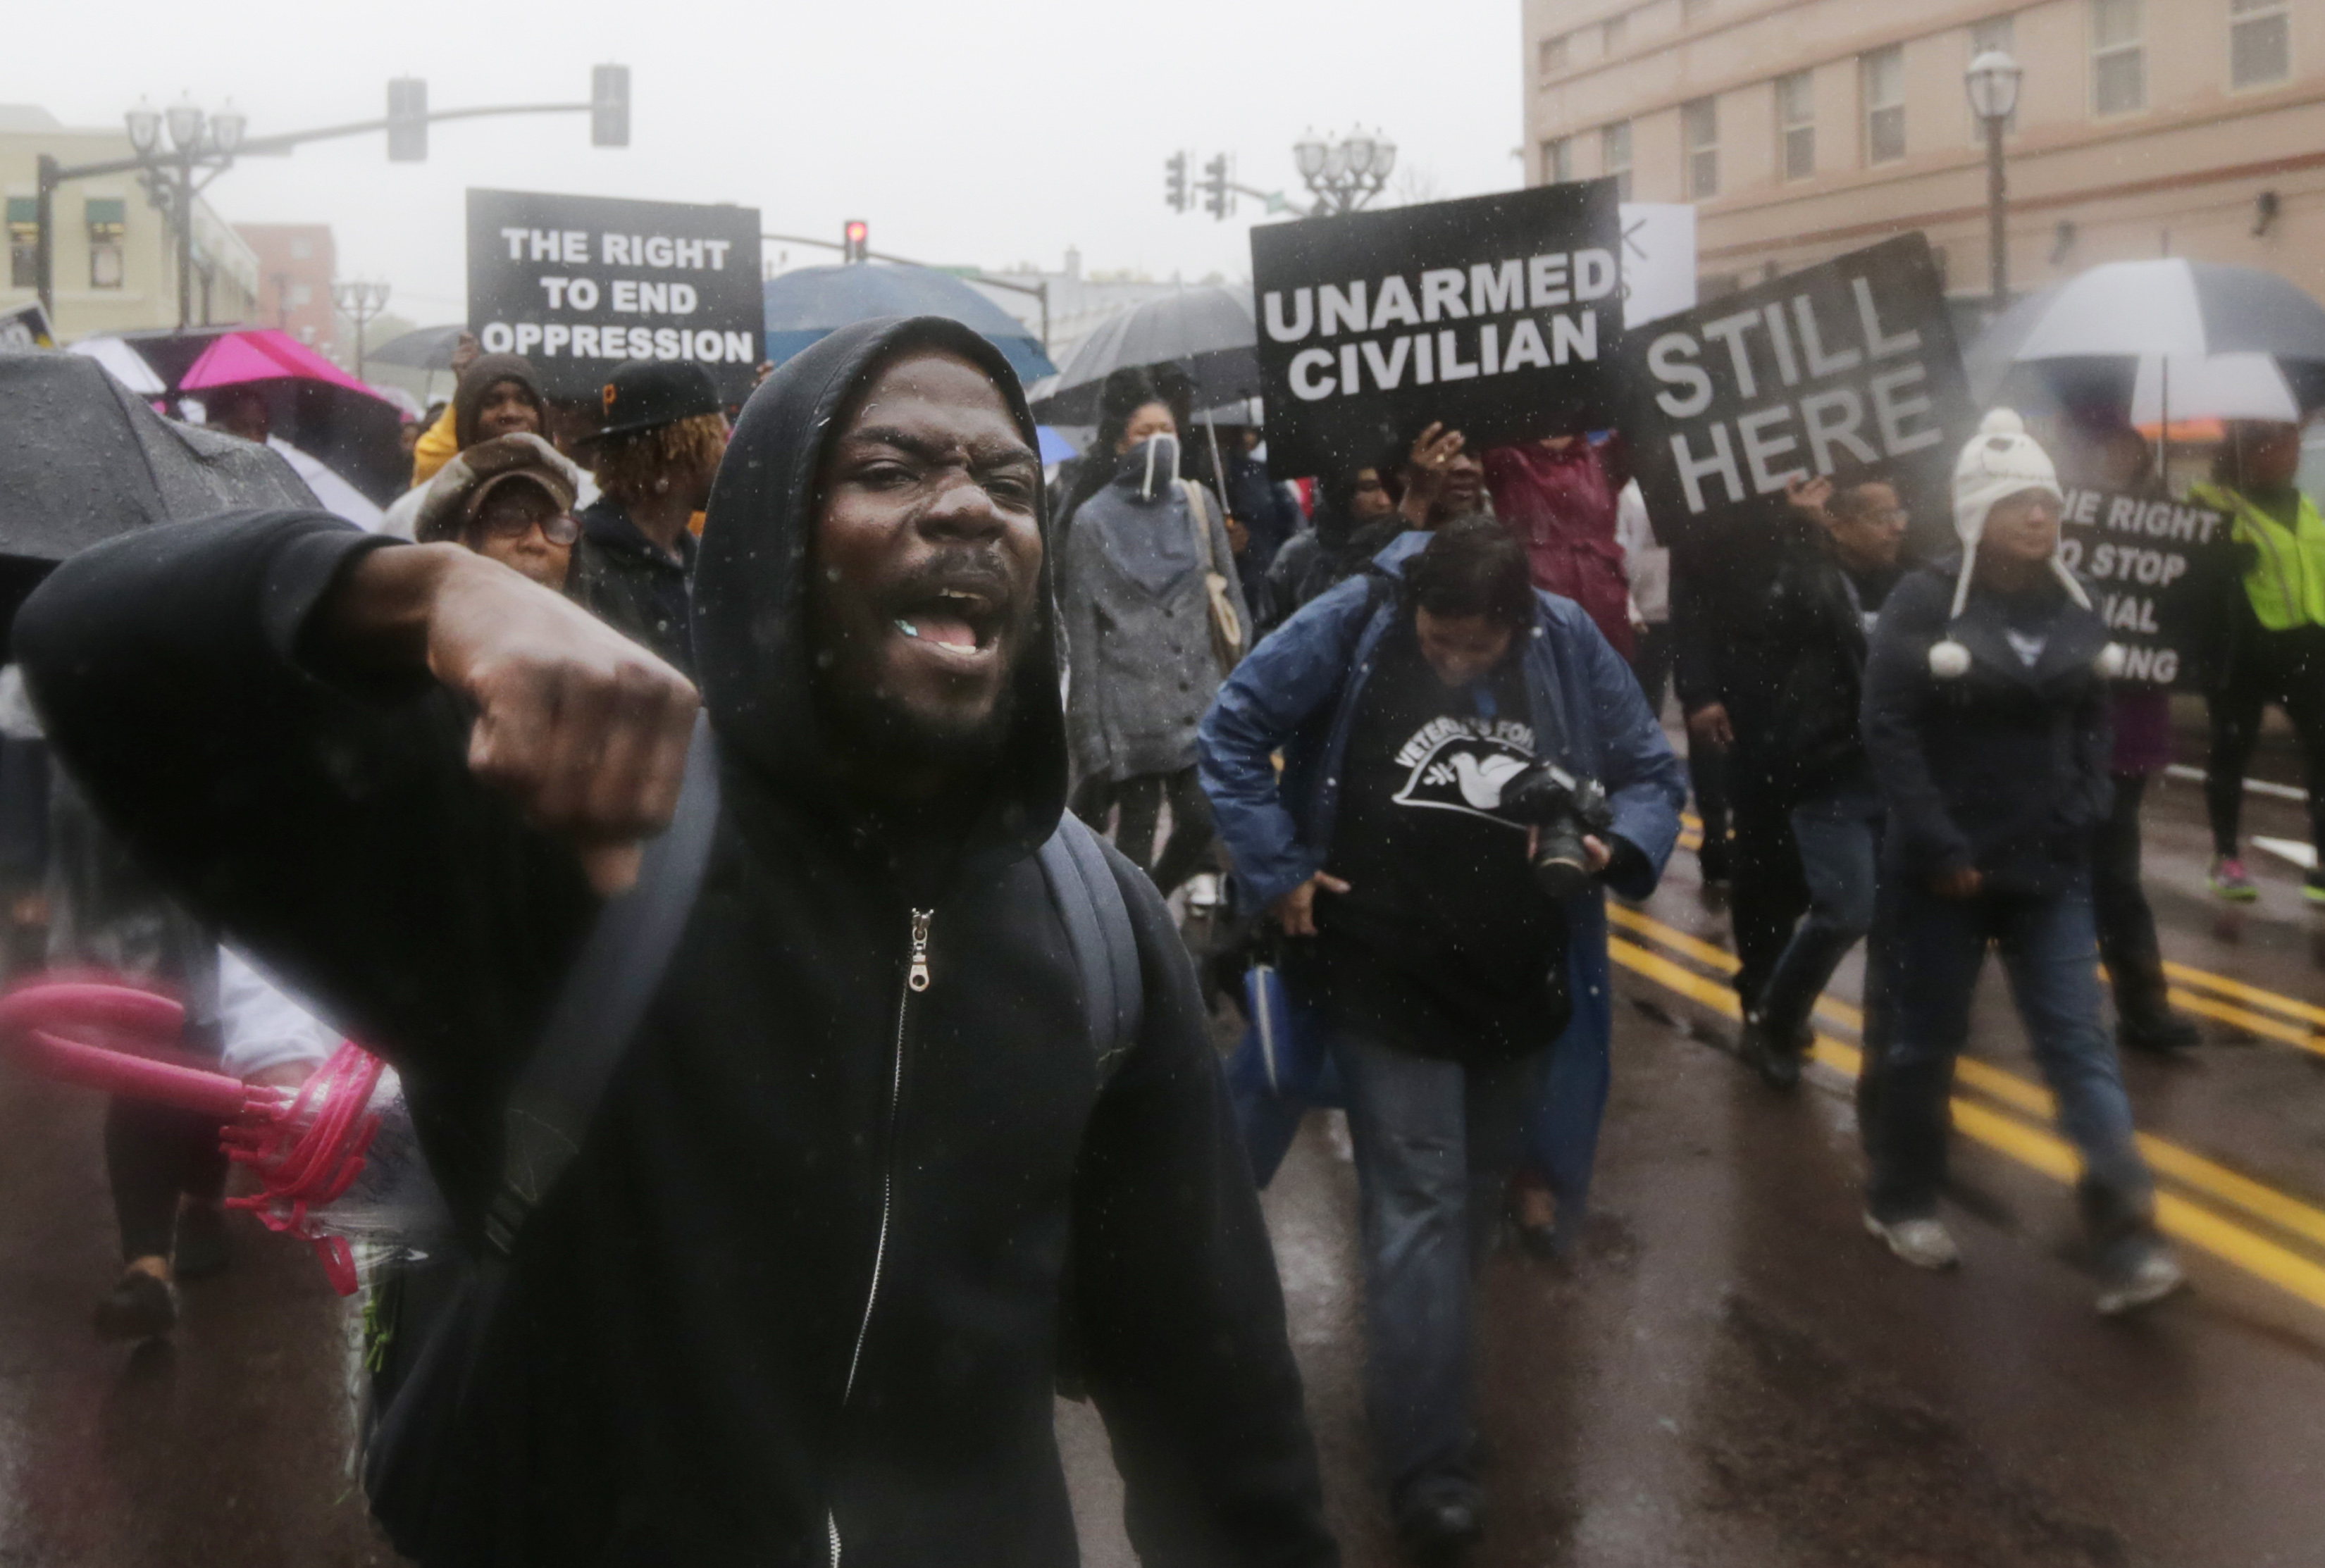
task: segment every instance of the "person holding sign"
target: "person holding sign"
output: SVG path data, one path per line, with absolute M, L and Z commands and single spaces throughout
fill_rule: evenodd
M 2052 461 L 2011 410 L 1990 411 L 1956 461 L 1952 493 L 1961 558 L 1910 574 L 1891 594 L 1871 642 L 1861 724 L 1888 819 L 1884 851 L 1893 911 L 1892 1023 L 1863 1123 L 1873 1167 L 1865 1224 L 1902 1259 L 1925 1269 L 1955 1267 L 1960 1253 L 1936 1211 L 1945 1176 L 1950 1084 L 1987 945 L 1997 947 L 2065 1133 L 2084 1165 L 2078 1196 L 2103 1279 L 2098 1306 L 2110 1315 L 2139 1308 L 2179 1288 L 2185 1277 L 2155 1231 L 2154 1180 L 2140 1152 L 2116 1052 L 2102 1022 L 2089 881 L 2089 842 L 2109 803 L 2108 678 L 2119 659 L 2085 589 L 2058 558 L 2062 496 Z
M 2249 902 L 2258 892 L 2239 855 L 2239 829 L 2245 770 L 2256 743 L 2265 706 L 2279 705 L 2294 729 L 2303 757 L 2313 845 L 2325 846 L 2325 519 L 2293 483 L 2301 459 L 2300 429 L 2291 424 L 2240 420 L 2230 425 L 2209 484 L 2192 487 L 2191 499 L 2231 513 L 2241 581 L 2221 610 L 2219 663 L 2208 698 L 2213 736 L 2207 768 L 2206 796 L 2216 852 L 2210 876 L 2213 891 L 2227 899 Z M 2310 903 L 2325 909 L 2325 866 L 2308 872 L 2302 891 Z

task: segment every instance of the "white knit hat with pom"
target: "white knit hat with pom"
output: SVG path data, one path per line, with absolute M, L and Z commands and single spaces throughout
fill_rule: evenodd
M 1952 480 L 1956 530 L 1963 547 L 1963 556 L 1950 617 L 1959 617 L 1965 608 L 1979 546 L 1990 511 L 2004 499 L 2030 491 L 2044 493 L 2063 504 L 2064 497 L 2052 460 L 2015 411 L 2005 408 L 1990 410 L 1958 457 Z M 1932 647 L 1930 657 L 1932 672 L 1949 679 L 1966 672 L 1969 664 L 1967 650 L 1949 638 Z M 2070 596 L 2083 608 L 2090 608 L 2088 595 L 2054 552 L 2052 567 Z

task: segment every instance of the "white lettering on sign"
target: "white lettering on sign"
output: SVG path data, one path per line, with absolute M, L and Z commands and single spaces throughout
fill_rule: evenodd
M 706 363 L 755 364 L 761 355 L 749 331 L 607 326 L 582 324 L 493 321 L 479 332 L 480 344 L 486 352 L 537 355 L 543 358 L 653 358 Z

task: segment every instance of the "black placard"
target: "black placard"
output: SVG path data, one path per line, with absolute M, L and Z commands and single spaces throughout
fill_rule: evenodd
M 2090 490 L 2068 490 L 2062 510 L 2061 559 L 2089 580 L 2094 604 L 2127 655 L 2122 678 L 2161 686 L 2194 683 L 2203 617 L 2232 527 L 2228 516 L 2216 510 L 2182 502 Z
M 37 301 L 30 301 L 21 306 L 0 311 L 0 351 L 21 351 L 54 346 L 54 336 L 45 311 Z
M 1950 538 L 1951 466 L 1976 420 L 1941 286 L 1923 236 L 1912 233 L 1664 318 L 1629 336 L 1621 353 L 1635 471 L 1661 539 L 1681 546 L 1702 542 L 1781 506 L 1788 476 L 1826 475 L 1844 484 L 1876 475 L 1893 484 L 1922 535 Z
M 1255 227 L 1251 237 L 1270 470 L 1282 478 L 1317 474 L 1348 462 L 1366 463 L 1435 420 L 1463 432 L 1472 448 L 1607 425 L 1614 411 L 1615 364 L 1623 322 L 1619 225 L 1615 180 L 1562 183 L 1484 197 Z
M 754 368 L 765 355 L 757 209 L 471 189 L 467 203 L 469 324 L 486 351 L 520 353 L 531 361 L 551 397 L 595 397 L 614 364 L 631 358 L 690 359 L 708 369 L 723 399 L 739 403 L 754 387 Z

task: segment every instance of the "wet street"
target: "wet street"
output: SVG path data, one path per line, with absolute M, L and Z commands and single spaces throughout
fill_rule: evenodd
M 1664 1568 L 1674 1564 L 2231 1568 L 2325 1559 L 2325 919 L 2302 907 L 2293 867 L 2256 853 L 2263 899 L 2238 909 L 2209 898 L 2197 786 L 2175 778 L 2151 798 L 2150 880 L 2181 995 L 2208 1038 L 2184 1060 L 2127 1063 L 2134 1097 L 2194 1290 L 2129 1324 L 2101 1321 L 2078 1248 L 2063 1148 L 2049 1131 L 2035 1073 L 1997 983 L 1982 999 L 1978 1043 L 1958 1084 L 1954 1223 L 1968 1266 L 1935 1277 L 1895 1263 L 1861 1231 L 1852 1102 L 1857 972 L 1845 969 L 1820 1016 L 1819 1063 L 1798 1095 L 1774 1096 L 1733 1061 L 1722 913 L 1701 898 L 1687 853 L 1650 905 L 1617 915 L 1616 1081 L 1587 1245 L 1555 1266 L 1509 1250 L 1494 1258 L 1483 1281 L 1484 1428 L 1492 1514 L 1482 1567 Z M 0 1557 L 5 1568 L 260 1568 L 386 1563 L 345 1474 L 344 1314 L 304 1249 L 245 1230 L 234 1271 L 186 1291 L 187 1321 L 173 1343 L 133 1352 L 95 1342 L 86 1318 L 113 1264 L 94 1102 L 0 1075 Z M 1352 1246 L 1355 1177 L 1332 1118 L 1313 1116 L 1267 1201 L 1336 1522 L 1353 1565 L 1397 1561 L 1369 1471 L 1360 1398 L 1361 1303 Z M 1127 1563 L 1102 1435 L 1084 1408 L 1060 1415 L 1093 1564 Z M 2294 805 L 2256 796 L 2247 831 L 2302 837 Z

